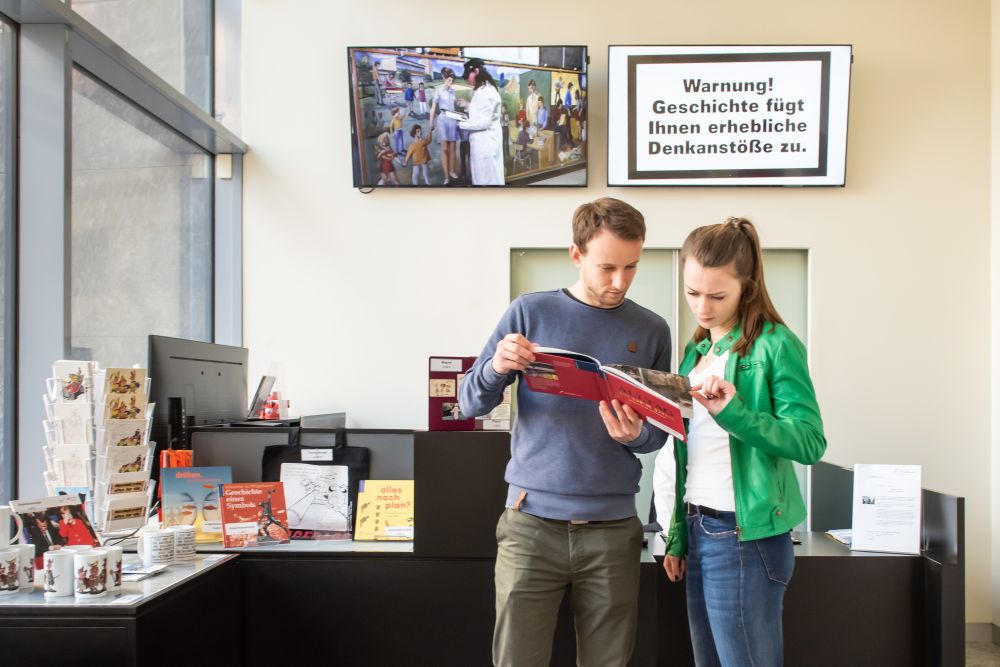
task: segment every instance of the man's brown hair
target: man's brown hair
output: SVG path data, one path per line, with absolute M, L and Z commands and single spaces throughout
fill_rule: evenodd
M 577 208 L 573 216 L 573 242 L 581 252 L 586 253 L 586 244 L 603 229 L 607 229 L 616 236 L 624 240 L 633 241 L 637 240 L 644 241 L 646 230 L 643 215 L 636 209 L 623 201 L 608 196 L 582 205 Z

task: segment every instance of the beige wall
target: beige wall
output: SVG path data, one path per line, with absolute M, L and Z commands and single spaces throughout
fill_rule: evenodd
M 991 490 L 1000 487 L 1000 398 L 1000 169 L 992 165 L 1000 165 L 1000 48 L 997 41 L 1000 37 L 1000 0 L 991 0 L 991 22 L 993 38 L 991 81 L 991 157 L 990 258 L 991 365 L 990 402 L 991 426 L 990 450 L 991 462 Z M 992 493 L 991 504 L 991 533 L 990 548 L 992 571 L 992 617 L 994 625 L 1000 625 L 1000 494 Z
M 837 463 L 898 462 L 923 464 L 925 486 L 967 497 L 967 622 L 990 622 L 990 375 L 977 339 L 989 332 L 990 220 L 990 4 L 986 2 L 903 1 L 814 3 L 772 1 L 698 3 L 644 2 L 549 6 L 543 3 L 484 15 L 459 2 L 383 3 L 249 0 L 244 3 L 244 137 L 251 146 L 245 169 L 246 280 L 245 335 L 254 375 L 280 360 L 293 407 L 302 413 L 346 409 L 352 426 L 424 428 L 426 359 L 429 354 L 476 354 L 508 301 L 508 248 L 567 245 L 569 213 L 581 201 L 608 194 L 625 198 L 647 214 L 649 246 L 676 247 L 691 228 L 735 213 L 758 223 L 765 246 L 811 249 L 811 360 L 830 442 L 826 459 Z M 606 183 L 606 62 L 609 43 L 851 43 L 854 47 L 846 188 L 800 189 L 608 189 Z M 585 189 L 514 191 L 387 191 L 363 195 L 351 188 L 346 50 L 347 45 L 462 44 L 585 43 L 591 48 L 590 107 L 591 185 Z

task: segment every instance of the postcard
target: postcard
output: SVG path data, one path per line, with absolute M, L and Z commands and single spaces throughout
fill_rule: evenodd
M 103 416 L 105 421 L 110 420 L 133 420 L 141 417 L 145 417 L 146 405 L 146 400 L 145 395 L 141 398 L 134 394 L 128 395 L 111 394 L 106 397 L 104 407 Z
M 136 447 L 111 447 L 102 452 L 98 459 L 98 469 L 103 477 L 108 478 L 111 474 L 139 472 L 147 470 L 147 463 L 150 447 L 145 445 Z
M 86 400 L 91 391 L 93 366 L 90 361 L 60 360 L 53 363 L 53 382 L 50 388 L 50 397 L 57 402 L 73 402 Z
M 456 397 L 456 381 L 449 379 L 430 379 L 429 384 L 429 397 Z
M 57 403 L 52 406 L 53 421 L 56 425 L 56 431 L 59 444 L 93 444 L 93 433 L 90 403 Z
M 57 495 L 35 500 L 10 500 L 11 508 L 21 517 L 24 528 L 22 532 L 22 542 L 36 545 L 36 555 L 40 555 L 51 546 L 98 545 L 99 541 L 79 495 Z
M 102 448 L 115 447 L 128 447 L 148 445 L 148 419 L 142 418 L 140 419 L 116 419 L 105 421 L 100 431 Z
M 142 368 L 109 368 L 105 370 L 104 396 L 109 397 L 113 394 L 124 396 L 136 396 L 146 401 L 146 388 L 147 370 Z

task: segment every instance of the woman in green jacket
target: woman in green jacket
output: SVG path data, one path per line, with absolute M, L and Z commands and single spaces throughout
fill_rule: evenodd
M 676 488 L 659 490 L 675 496 L 664 567 L 671 582 L 687 578 L 687 605 L 694 655 L 698 667 L 780 666 L 783 660 L 781 615 L 784 593 L 795 567 L 790 530 L 805 518 L 805 509 L 792 463 L 813 464 L 821 458 L 826 446 L 822 423 L 807 365 L 805 348 L 777 314 L 765 287 L 758 236 L 751 222 L 741 218 L 728 218 L 724 223 L 697 228 L 687 237 L 681 253 L 686 299 L 698 323 L 679 370 L 690 378 L 695 402 L 686 443 L 675 441 Z

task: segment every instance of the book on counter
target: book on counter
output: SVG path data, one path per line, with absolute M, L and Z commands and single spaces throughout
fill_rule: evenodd
M 852 529 L 831 529 L 825 532 L 825 536 L 839 543 L 850 547 L 852 542 Z
M 359 486 L 358 509 L 354 537 L 354 541 L 412 541 L 414 537 L 414 480 L 361 480 Z
M 614 399 L 630 407 L 653 425 L 682 440 L 687 439 L 683 419 L 692 417 L 692 403 L 690 383 L 687 377 L 673 373 L 624 365 L 603 365 L 595 358 L 581 353 L 553 348 L 540 347 L 535 349 L 535 361 L 524 370 L 523 379 L 533 391 L 589 400 L 610 402 Z
M 217 466 L 215 467 L 184 467 L 162 468 L 160 472 L 162 491 L 162 522 L 164 527 L 176 525 L 194 525 L 196 530 L 196 543 L 218 542 L 222 540 L 222 524 L 219 506 L 219 485 L 232 483 L 231 466 Z
M 223 541 L 225 547 L 245 547 L 264 546 L 289 542 L 289 526 L 283 484 L 279 482 L 259 482 L 255 483 L 237 483 L 221 485 L 221 507 Z

